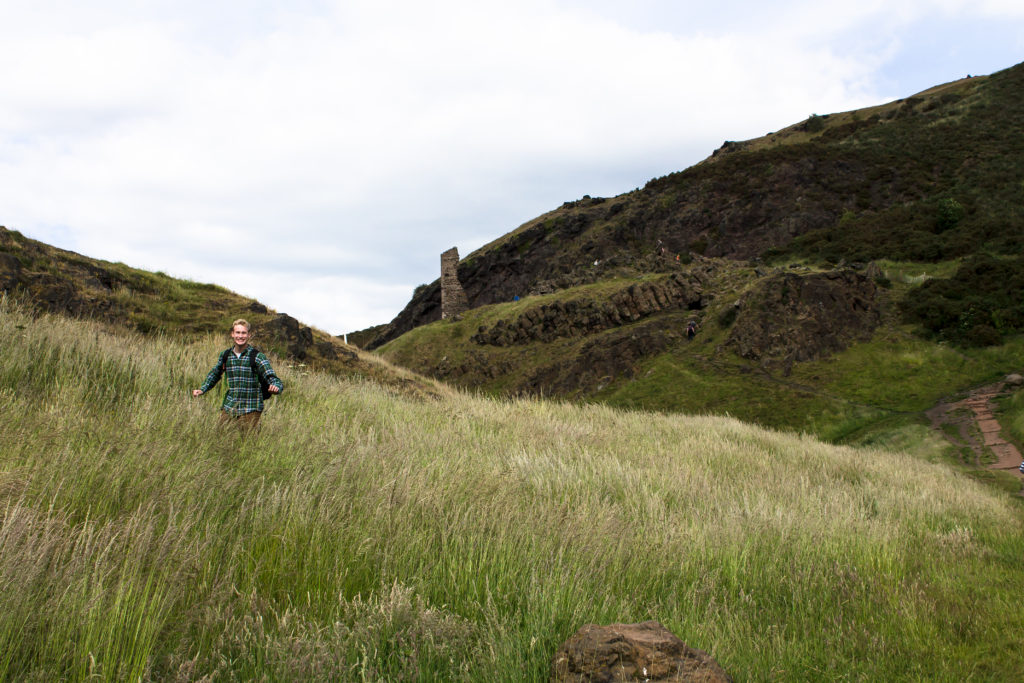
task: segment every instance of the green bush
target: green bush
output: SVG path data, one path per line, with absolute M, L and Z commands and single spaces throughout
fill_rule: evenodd
M 951 278 L 929 280 L 909 292 L 901 307 L 906 321 L 919 324 L 929 335 L 964 346 L 986 346 L 1000 343 L 1004 335 L 1024 331 L 1024 307 L 1019 294 L 1024 286 L 1024 258 L 999 259 L 985 255 L 969 258 Z
M 939 201 L 935 227 L 937 232 L 942 232 L 956 227 L 964 216 L 965 212 L 964 208 L 955 198 L 945 198 Z

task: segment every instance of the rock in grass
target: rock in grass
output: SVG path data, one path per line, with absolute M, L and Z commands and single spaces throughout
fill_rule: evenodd
M 689 647 L 656 620 L 636 624 L 586 625 L 560 647 L 553 660 L 551 682 L 556 683 L 617 683 L 621 681 L 664 681 L 718 683 L 732 682 L 725 672 L 706 652 Z

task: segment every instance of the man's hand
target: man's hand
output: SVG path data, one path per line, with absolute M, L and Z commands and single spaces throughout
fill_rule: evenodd
M 281 389 L 275 385 L 269 385 L 268 390 L 271 394 L 276 394 L 280 393 Z
M 198 389 L 193 389 L 191 393 L 193 397 L 197 397 L 203 394 L 202 390 Z

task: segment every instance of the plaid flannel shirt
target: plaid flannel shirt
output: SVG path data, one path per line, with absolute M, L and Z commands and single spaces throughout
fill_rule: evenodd
M 232 348 L 226 352 L 226 363 L 222 365 L 221 360 L 223 355 L 218 357 L 218 362 L 210 372 L 200 390 L 205 393 L 215 386 L 221 378 L 222 374 L 226 374 L 227 388 L 222 405 L 223 410 L 233 415 L 240 415 L 256 411 L 262 411 L 264 407 L 259 380 L 250 366 L 249 354 L 256 352 L 252 347 L 248 347 L 240 356 L 236 356 Z M 256 364 L 259 371 L 268 383 L 283 390 L 283 384 L 276 375 L 267 358 L 262 352 L 257 352 Z

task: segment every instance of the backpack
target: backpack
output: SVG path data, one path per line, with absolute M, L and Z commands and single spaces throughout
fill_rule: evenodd
M 265 401 L 275 395 L 268 390 L 270 385 L 259 371 L 257 364 L 257 356 L 261 351 L 255 347 L 250 346 L 249 361 L 250 367 L 260 383 L 261 398 Z M 228 354 L 233 350 L 230 348 L 222 352 L 220 360 L 221 370 L 226 372 Z

